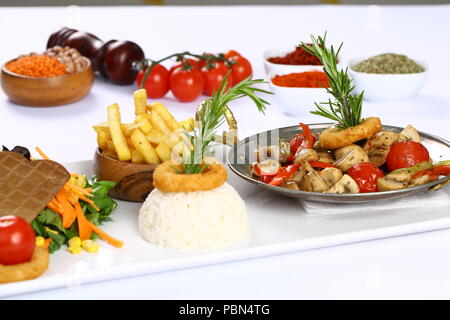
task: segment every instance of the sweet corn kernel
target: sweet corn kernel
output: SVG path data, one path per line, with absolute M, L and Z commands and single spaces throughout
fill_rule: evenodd
M 86 177 L 85 175 L 78 175 L 75 180 L 75 185 L 79 186 L 79 187 L 83 188 L 85 187 L 87 182 Z
M 41 236 L 37 236 L 36 239 L 36 245 L 39 246 L 43 246 L 45 243 L 45 239 Z
M 99 245 L 93 241 L 91 240 L 83 240 L 80 246 L 88 252 L 97 252 L 99 249 Z
M 69 248 L 71 246 L 81 246 L 81 242 L 82 242 L 80 237 L 74 237 L 72 238 L 68 241 Z
M 71 253 L 73 254 L 77 254 L 81 253 L 82 249 L 81 246 L 69 246 L 67 250 Z

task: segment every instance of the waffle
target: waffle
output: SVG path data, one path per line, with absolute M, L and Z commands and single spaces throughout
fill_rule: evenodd
M 49 160 L 38 160 L 30 161 L 17 153 L 4 151 L 0 153 L 0 216 L 10 215 L 14 215 L 22 217 L 30 223 L 46 206 L 51 199 L 64 185 L 70 178 L 70 174 L 63 166 L 56 162 Z

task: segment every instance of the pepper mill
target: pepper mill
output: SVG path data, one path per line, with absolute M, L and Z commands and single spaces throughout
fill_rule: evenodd
M 135 43 L 131 41 L 125 41 L 111 40 L 105 43 L 93 34 L 68 28 L 64 28 L 52 34 L 49 38 L 46 46 L 49 48 L 58 45 L 63 47 L 66 46 L 77 49 L 82 55 L 90 59 L 93 69 L 101 74 L 105 78 L 116 84 L 125 85 L 132 84 L 135 80 L 138 71 L 134 66 L 141 62 L 145 57 L 143 50 Z

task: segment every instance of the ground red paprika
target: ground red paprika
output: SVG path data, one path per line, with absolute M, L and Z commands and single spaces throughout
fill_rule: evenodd
M 278 75 L 272 78 L 272 83 L 279 86 L 288 87 L 301 87 L 316 88 L 329 87 L 328 79 L 327 75 L 323 72 L 319 71 L 306 71 L 308 72 L 296 73 L 292 73 L 284 75 Z
M 274 57 L 267 59 L 269 62 L 277 64 L 296 65 L 322 65 L 318 58 L 310 54 L 300 47 L 296 47 L 294 51 L 289 53 L 285 56 L 281 57 Z

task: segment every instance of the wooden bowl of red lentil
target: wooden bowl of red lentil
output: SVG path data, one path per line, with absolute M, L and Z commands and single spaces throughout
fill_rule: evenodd
M 59 71 L 58 67 L 54 63 L 50 63 L 39 61 L 38 65 L 34 67 L 33 71 L 35 76 L 20 74 L 10 70 L 18 70 L 15 64 L 20 57 L 9 61 L 4 64 L 1 69 L 1 87 L 10 100 L 17 104 L 38 107 L 54 106 L 72 103 L 81 99 L 89 93 L 94 81 L 94 73 L 90 61 L 86 65 L 82 70 L 69 74 L 65 74 Z

